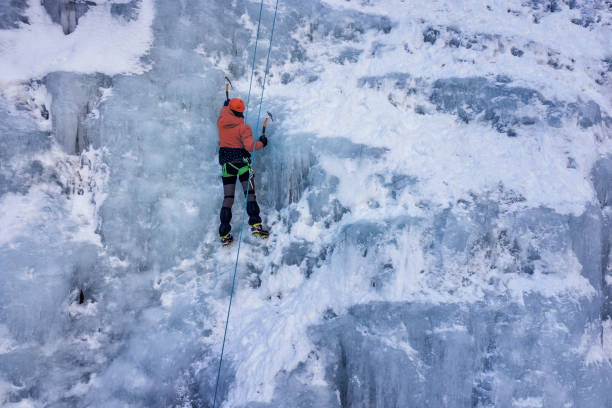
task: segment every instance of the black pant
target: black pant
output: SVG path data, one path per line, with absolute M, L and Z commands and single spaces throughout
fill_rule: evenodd
M 237 179 L 239 178 L 245 197 L 248 189 L 247 210 L 249 217 L 249 226 L 263 222 L 260 217 L 260 209 L 256 201 L 256 197 L 254 187 L 254 177 L 252 176 L 249 183 L 249 171 L 239 176 L 237 169 L 228 164 L 225 171 L 230 175 L 226 177 L 222 176 L 222 180 L 224 189 L 224 198 L 220 214 L 221 223 L 219 229 L 220 236 L 224 236 L 231 231 L 232 208 L 234 200 L 235 187 Z M 244 163 L 233 163 L 238 168 L 244 167 Z

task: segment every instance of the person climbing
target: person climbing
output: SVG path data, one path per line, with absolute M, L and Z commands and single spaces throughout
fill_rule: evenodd
M 221 110 L 218 121 L 219 143 L 219 163 L 222 167 L 222 178 L 224 193 L 224 198 L 220 214 L 219 236 L 223 246 L 227 246 L 233 242 L 231 231 L 232 208 L 234 200 L 235 187 L 237 179 L 240 181 L 245 197 L 248 193 L 246 208 L 252 235 L 263 239 L 268 238 L 269 234 L 262 226 L 262 220 L 260 216 L 260 209 L 256 200 L 254 181 L 254 175 L 251 168 L 251 153 L 266 146 L 267 140 L 265 133 L 255 142 L 249 125 L 244 122 L 245 102 L 239 98 L 234 98 L 230 100 L 228 96 Z

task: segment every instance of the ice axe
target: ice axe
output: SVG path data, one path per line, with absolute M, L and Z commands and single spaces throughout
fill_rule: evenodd
M 226 82 L 225 86 L 225 90 L 226 96 L 227 101 L 229 101 L 229 90 L 230 86 L 233 90 L 233 86 L 230 79 L 226 76 L 225 77 Z
M 267 116 L 264 122 L 262 131 L 262 135 L 265 136 L 266 128 L 268 120 L 269 119 L 273 121 L 273 114 L 272 116 L 271 112 L 267 111 L 268 118 Z
M 272 116 L 271 112 L 267 111 L 267 116 L 265 120 L 264 121 L 262 131 L 262 137 L 265 137 L 266 130 L 268 119 L 272 120 L 273 122 L 273 114 Z M 251 180 L 250 179 L 250 184 L 252 189 L 254 188 Z M 251 175 L 250 177 L 254 174 L 251 167 Z

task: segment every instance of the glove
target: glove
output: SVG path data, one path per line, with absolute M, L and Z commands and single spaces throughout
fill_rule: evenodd
M 229 99 L 228 99 L 224 102 L 224 106 L 228 106 L 229 104 Z
M 259 141 L 264 145 L 262 146 L 266 147 L 268 142 L 267 140 L 267 137 L 264 135 L 262 135 L 259 139 Z

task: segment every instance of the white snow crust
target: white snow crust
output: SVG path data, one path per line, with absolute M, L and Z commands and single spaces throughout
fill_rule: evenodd
M 26 15 L 30 24 L 23 24 L 17 29 L 0 30 L 0 87 L 5 87 L 9 84 L 43 77 L 47 73 L 55 71 L 70 71 L 83 73 L 128 74 L 138 74 L 150 68 L 141 59 L 151 46 L 153 35 L 151 27 L 154 17 L 153 0 L 142 0 L 139 10 L 138 18 L 129 22 L 111 15 L 110 6 L 118 1 L 98 1 L 80 20 L 75 31 L 69 35 L 64 35 L 61 26 L 52 22 L 40 1 L 29 1 Z
M 612 400 L 607 380 L 612 378 L 612 319 L 603 317 L 611 278 L 601 266 L 610 217 L 592 169 L 612 154 L 612 81 L 602 65 L 612 49 L 612 14 L 590 1 L 548 13 L 524 0 L 459 1 L 327 0 L 309 2 L 282 0 L 263 109 L 276 115 L 268 130 L 269 146 L 255 156 L 257 195 L 271 238 L 263 243 L 244 233 L 221 378 L 220 405 L 226 408 L 296 406 L 435 406 L 598 407 Z M 259 3 L 248 1 L 194 3 L 142 0 L 136 21 L 110 16 L 111 1 L 101 1 L 80 19 L 76 31 L 66 37 L 35 0 L 26 11 L 31 24 L 0 32 L 0 113 L 7 123 L 0 134 L 7 141 L 13 129 L 24 147 L 32 134 L 41 151 L 9 154 L 0 165 L 0 261 L 0 275 L 7 283 L 0 292 L 0 406 L 24 407 L 69 403 L 86 406 L 211 406 L 237 248 L 219 249 L 217 231 L 222 192 L 216 155 L 216 116 L 224 99 L 223 76 L 232 74 L 233 94 L 246 100 Z M 39 116 L 40 106 L 58 103 L 37 80 L 54 71 L 110 75 L 112 80 L 88 106 L 85 125 L 92 145 L 79 157 L 64 153 L 56 142 L 42 143 L 57 130 Z M 274 0 L 266 0 L 248 123 L 255 126 Z M 503 104 L 494 114 L 516 116 L 513 136 L 477 109 L 480 98 L 492 105 L 516 96 L 518 108 Z M 434 88 L 446 93 L 456 79 L 467 80 L 465 104 L 448 108 L 432 96 Z M 237 240 L 244 202 L 237 190 L 232 232 Z M 586 12 L 596 10 L 600 19 L 587 26 L 572 23 Z M 453 36 L 475 40 L 469 46 L 451 46 Z M 434 43 L 423 41 L 428 28 L 440 31 Z M 597 104 L 600 116 L 585 109 Z M 591 113 L 592 125 L 580 121 Z M 20 369 L 30 377 L 20 382 Z

